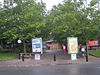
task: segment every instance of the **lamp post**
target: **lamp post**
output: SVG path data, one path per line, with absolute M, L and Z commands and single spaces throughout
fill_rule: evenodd
M 22 42 L 19 37 L 19 25 L 18 23 L 18 42 L 17 40 L 18 44 L 18 48 L 19 46 L 20 47 L 20 43 Z M 20 59 L 20 48 L 19 48 L 18 53 L 18 59 Z M 17 18 L 19 24 L 19 21 L 20 20 L 19 17 Z
M 18 41 L 18 46 L 20 47 L 20 43 L 22 42 L 19 38 L 18 40 L 17 43 Z M 20 59 L 20 48 L 19 48 L 18 53 L 18 59 Z
M 86 57 L 86 62 L 88 62 L 88 46 L 87 46 L 87 40 L 86 40 L 86 56 L 85 57 Z M 87 8 L 87 0 L 85 0 L 86 4 L 84 4 L 85 10 Z M 86 33 L 86 30 L 84 30 L 84 36 L 87 36 L 85 34 Z M 86 22 L 85 22 L 85 25 L 86 25 Z M 86 37 L 85 37 L 86 38 Z

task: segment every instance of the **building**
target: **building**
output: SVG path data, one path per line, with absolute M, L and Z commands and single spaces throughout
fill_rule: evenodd
M 47 45 L 49 49 L 54 50 L 61 50 L 61 44 L 57 43 L 56 43 L 52 40 L 48 40 L 47 42 L 46 40 L 46 45 Z

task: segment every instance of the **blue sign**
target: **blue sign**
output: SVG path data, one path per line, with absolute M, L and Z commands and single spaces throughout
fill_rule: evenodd
M 40 44 L 33 44 L 33 49 L 36 48 L 34 49 L 39 48 L 40 48 Z
M 44 53 L 42 51 L 42 38 L 33 38 L 32 41 L 32 52 L 34 53 L 37 52 L 35 53 L 40 52 L 42 53 L 40 54 Z

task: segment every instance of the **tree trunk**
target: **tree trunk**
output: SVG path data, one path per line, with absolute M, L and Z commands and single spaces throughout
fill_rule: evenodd
M 1 40 L 1 46 L 3 50 L 4 47 L 3 40 Z
M 26 45 L 25 40 L 23 41 L 24 47 L 24 52 L 26 55 Z

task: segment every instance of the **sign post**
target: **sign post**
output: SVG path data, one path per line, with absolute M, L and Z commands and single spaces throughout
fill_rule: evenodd
M 98 51 L 99 49 L 99 40 L 94 40 L 92 41 L 88 41 L 87 43 L 86 56 L 86 62 L 88 62 L 88 46 L 98 46 Z
M 35 60 L 40 60 L 40 54 L 42 54 L 43 53 L 42 48 L 42 38 L 33 38 L 32 41 L 32 53 L 36 54 L 35 55 Z
M 68 48 L 67 46 L 68 50 L 68 53 L 71 54 L 71 58 L 72 60 L 76 60 L 77 59 L 76 55 L 78 52 L 78 41 L 77 37 L 68 37 L 67 40 L 68 43 L 67 44 Z
M 98 51 L 99 49 L 99 39 L 98 41 Z

